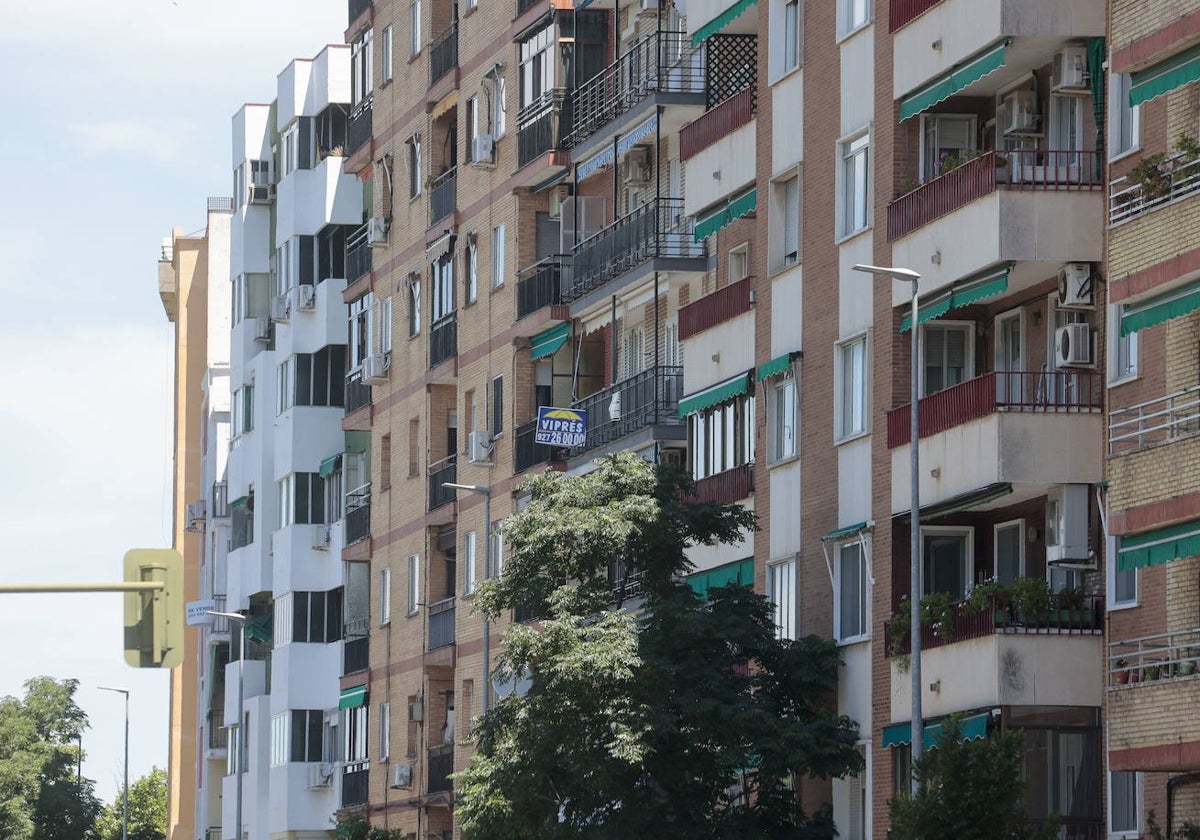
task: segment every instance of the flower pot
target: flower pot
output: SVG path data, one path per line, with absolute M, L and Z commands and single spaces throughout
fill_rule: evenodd
M 1182 660 L 1176 667 L 1176 672 L 1178 676 L 1190 676 L 1194 674 L 1196 669 L 1196 662 L 1193 660 Z
M 1113 672 L 1113 683 L 1119 685 L 1124 685 L 1128 683 L 1130 678 L 1130 672 L 1127 670 L 1121 670 Z

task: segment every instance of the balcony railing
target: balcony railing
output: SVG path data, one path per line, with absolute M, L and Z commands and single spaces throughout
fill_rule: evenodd
M 686 340 L 701 332 L 749 311 L 751 306 L 750 299 L 752 278 L 748 277 L 724 287 L 681 308 L 678 315 L 679 339 Z
M 520 473 L 536 465 L 548 462 L 552 460 L 565 460 L 562 449 L 548 445 L 535 443 L 536 420 L 519 426 L 515 430 L 514 455 L 514 473 Z
M 452 167 L 445 172 L 433 179 L 430 183 L 430 221 L 431 225 L 454 212 L 457 208 L 457 167 Z
M 569 258 L 562 255 L 552 255 L 518 272 L 517 297 L 517 315 L 519 319 L 550 305 L 561 304 L 561 288 L 564 265 Z
M 662 31 L 653 33 L 637 41 L 611 65 L 582 84 L 573 94 L 573 110 L 574 124 L 564 143 L 569 147 L 577 145 L 613 120 L 656 92 L 703 94 L 705 89 L 705 63 L 703 49 L 691 49 L 688 33 L 678 31 Z
M 452 69 L 458 65 L 458 31 L 457 22 L 436 39 L 432 46 L 430 54 L 430 88 Z
M 1142 181 L 1134 181 L 1125 176 L 1113 180 L 1109 186 L 1109 220 L 1113 224 L 1127 220 L 1200 189 L 1200 158 L 1187 159 L 1183 153 L 1177 153 L 1163 161 L 1158 167 L 1160 174 L 1155 178 Z
M 1000 600 L 994 595 L 988 595 L 988 605 L 978 611 L 970 608 L 966 599 L 950 604 L 950 626 L 921 626 L 921 649 L 926 650 L 966 640 L 980 638 L 999 633 L 1009 633 L 1051 635 L 1097 635 L 1104 631 L 1104 595 L 1083 596 L 1079 595 L 1051 594 L 1047 608 L 1034 615 L 1027 615 L 1018 607 Z M 888 656 L 911 653 L 911 636 L 906 631 L 902 638 L 893 639 L 889 622 L 885 622 L 885 638 L 889 639 Z
M 208 749 L 224 749 L 228 748 L 229 730 L 223 725 L 224 715 L 224 707 L 213 707 L 208 715 Z
M 345 521 L 345 539 L 347 546 L 370 537 L 370 484 L 365 484 L 347 494 Z
M 1108 667 L 1110 685 L 1125 685 L 1194 676 L 1200 663 L 1200 627 L 1148 636 L 1110 642 L 1108 649 Z
M 353 24 L 372 4 L 372 0 L 349 0 L 348 5 L 348 18 L 349 24 Z
M 1038 372 L 992 372 L 955 385 L 923 398 L 919 402 L 919 435 L 924 438 L 1000 411 L 1048 413 L 1090 413 L 1101 411 L 1104 389 L 1101 375 L 1097 373 L 1068 371 L 1042 371 Z M 908 444 L 910 437 L 910 407 L 906 404 L 889 412 L 887 416 L 887 444 L 891 448 Z
M 455 599 L 451 597 L 430 605 L 428 617 L 428 650 L 432 650 L 455 643 Z
M 371 140 L 372 133 L 372 100 L 369 98 L 362 101 L 350 116 L 347 132 L 347 142 L 346 155 L 352 155 Z
M 454 770 L 454 748 L 452 743 L 428 749 L 428 794 L 453 790 L 450 777 Z
M 341 791 L 341 807 L 347 808 L 366 804 L 368 800 L 369 788 L 369 766 L 365 761 L 346 765 L 342 776 Z
M 684 214 L 682 198 L 663 198 L 650 201 L 606 227 L 574 247 L 570 278 L 563 283 L 562 303 L 572 303 L 608 281 L 652 258 L 702 258 L 705 252 L 703 243 L 694 242 L 690 221 Z
M 685 160 L 749 123 L 754 118 L 756 98 L 754 84 L 736 93 L 681 129 L 679 136 L 681 160 Z
M 574 403 L 573 407 L 587 411 L 587 430 L 584 444 L 575 454 L 609 444 L 650 425 L 666 421 L 677 422 L 678 403 L 683 387 L 682 366 L 658 366 L 639 373 Z
M 748 463 L 695 481 L 694 486 L 695 494 L 688 500 L 700 503 L 732 504 L 750 496 L 754 489 L 754 463 Z
M 349 235 L 346 242 L 345 271 L 348 285 L 353 283 L 372 270 L 372 250 L 368 243 L 368 225 L 364 224 Z
M 212 623 L 209 627 L 209 632 L 214 635 L 221 634 L 228 634 L 230 631 L 230 619 L 226 617 L 215 614 L 212 618 Z M 214 594 L 212 597 L 214 603 L 213 612 L 225 612 L 227 609 L 227 595 L 223 594 Z
M 1133 453 L 1148 447 L 1200 432 L 1200 386 L 1192 386 L 1160 398 L 1111 411 L 1109 422 L 1109 453 L 1113 455 Z
M 367 670 L 369 666 L 369 640 L 366 636 L 358 638 L 347 638 L 343 644 L 343 665 L 342 674 L 347 675 Z
M 433 324 L 430 329 L 429 347 L 430 351 L 430 368 L 434 368 L 441 363 L 457 354 L 457 324 L 456 313 L 452 313 Z
M 889 28 L 891 33 L 896 31 L 922 14 L 929 9 L 939 4 L 943 0 L 890 0 L 889 7 Z
M 345 406 L 345 414 L 349 414 L 371 404 L 372 400 L 371 387 L 363 381 L 361 369 L 348 374 L 346 381 Z
M 571 101 L 565 89 L 557 88 L 545 92 L 537 100 L 522 108 L 518 114 L 518 165 L 523 167 L 543 154 L 561 147 L 565 137 L 570 131 Z
M 430 465 L 428 469 L 429 491 L 429 510 L 432 511 L 454 500 L 456 492 L 453 488 L 447 488 L 442 485 L 446 483 L 453 483 L 457 481 L 456 455 L 452 454 Z
M 933 179 L 888 204 L 888 240 L 894 241 L 1000 188 L 1017 190 L 1066 191 L 1098 190 L 1101 185 L 1097 169 L 1099 159 L 1094 151 L 1012 150 L 986 152 Z
M 205 840 L 222 840 L 223 835 L 222 834 L 223 829 L 219 826 L 214 827 L 210 827 L 206 829 Z

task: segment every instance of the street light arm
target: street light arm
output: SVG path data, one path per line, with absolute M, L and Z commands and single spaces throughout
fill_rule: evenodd
M 863 264 L 856 264 L 852 266 L 853 270 L 877 275 L 884 276 L 903 281 L 914 282 L 919 280 L 922 275 L 910 269 L 901 267 L 888 267 Z

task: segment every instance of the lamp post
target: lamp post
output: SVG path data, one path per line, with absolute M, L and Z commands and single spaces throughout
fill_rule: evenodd
M 854 270 L 911 283 L 911 371 L 910 394 L 910 478 L 911 482 L 910 531 L 910 597 L 911 689 L 912 698 L 911 721 L 911 788 L 914 795 L 918 792 L 919 785 L 915 767 L 923 752 L 920 602 L 921 580 L 921 560 L 919 522 L 919 426 L 918 422 L 919 392 L 919 356 L 918 283 L 921 276 L 912 269 L 856 264 Z
M 125 718 L 124 743 L 124 784 L 122 810 L 122 840 L 128 840 L 128 816 L 129 794 L 129 701 L 130 691 L 126 689 L 102 686 L 98 686 L 99 689 L 124 694 Z
M 223 617 L 238 624 L 239 628 L 238 693 L 237 709 L 238 735 L 236 747 L 237 752 L 235 764 L 237 775 L 235 781 L 235 808 L 236 840 L 241 840 L 243 833 L 243 758 L 245 754 L 245 739 L 247 734 L 244 730 L 244 666 L 246 655 L 246 629 L 247 616 L 238 613 L 209 610 L 208 614 L 219 617 Z
M 485 502 L 485 561 L 484 580 L 490 579 L 492 562 L 491 549 L 492 540 L 490 507 L 491 503 L 491 488 L 484 486 L 444 482 L 442 486 L 449 489 L 460 490 L 482 494 Z M 483 681 L 482 710 L 485 714 L 490 708 L 490 635 L 489 620 L 485 612 L 483 619 L 482 658 Z M 467 710 L 468 716 L 471 710 Z

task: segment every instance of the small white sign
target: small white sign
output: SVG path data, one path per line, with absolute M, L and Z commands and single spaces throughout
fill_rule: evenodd
M 186 608 L 186 622 L 188 626 L 210 625 L 214 623 L 215 617 L 208 612 L 216 609 L 216 604 L 214 599 L 207 599 L 187 603 Z

